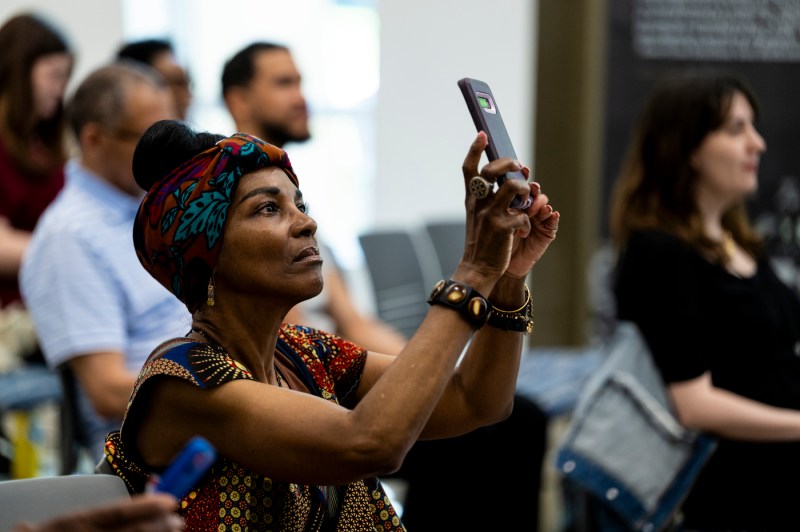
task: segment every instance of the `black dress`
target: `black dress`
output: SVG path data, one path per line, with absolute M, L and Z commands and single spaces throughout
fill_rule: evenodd
M 631 238 L 617 265 L 614 288 L 619 318 L 636 322 L 642 330 L 666 383 L 688 380 L 710 371 L 714 385 L 767 404 L 800 410 L 800 300 L 795 292 L 777 278 L 767 259 L 759 259 L 754 277 L 740 278 L 711 263 L 677 238 L 663 233 L 648 232 L 636 234 Z M 791 530 L 800 528 L 800 514 L 797 508 L 800 495 L 800 443 L 762 443 L 721 440 L 717 450 L 704 469 L 684 504 L 686 528 L 704 530 Z

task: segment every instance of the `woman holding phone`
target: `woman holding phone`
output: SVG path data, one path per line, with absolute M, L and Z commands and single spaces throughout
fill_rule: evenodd
M 530 294 L 524 280 L 555 238 L 560 217 L 536 183 L 510 179 L 483 199 L 466 193 L 467 236 L 462 260 L 449 279 L 438 282 L 430 297 L 431 308 L 421 327 L 397 357 L 368 351 L 326 332 L 283 323 L 285 314 L 296 304 L 319 293 L 322 283 L 315 222 L 309 215 L 286 152 L 244 133 L 226 137 L 193 131 L 181 122 L 163 121 L 152 126 L 137 145 L 133 172 L 146 192 L 134 227 L 134 242 L 142 265 L 194 313 L 191 332 L 157 347 L 142 370 L 121 430 L 110 435 L 106 445 L 107 463 L 135 492 L 142 491 L 149 475 L 165 468 L 188 439 L 199 434 L 214 444 L 220 458 L 181 502 L 181 512 L 189 529 L 328 530 L 405 529 L 376 477 L 397 469 L 415 440 L 457 436 L 504 418 L 511 412 L 524 333 L 532 321 Z M 507 157 L 477 168 L 488 139 L 480 132 L 471 146 L 462 166 L 464 189 L 475 174 L 493 182 L 508 171 L 529 171 Z M 508 208 L 516 195 L 533 201 L 526 210 Z M 453 515 L 454 528 L 469 521 L 469 515 Z

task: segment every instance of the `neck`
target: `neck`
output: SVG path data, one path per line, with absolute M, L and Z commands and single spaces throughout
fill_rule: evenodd
M 707 237 L 713 240 L 722 240 L 724 234 L 724 230 L 722 226 L 722 217 L 725 210 L 726 206 L 712 199 L 704 200 L 701 195 L 697 200 L 697 203 L 701 218 L 704 231 Z
M 285 143 L 280 139 L 278 139 L 267 131 L 260 127 L 258 123 L 246 121 L 236 121 L 236 132 L 243 132 L 257 137 L 282 149 Z
M 719 193 L 706 187 L 699 187 L 696 196 L 696 203 L 699 210 L 706 236 L 713 240 L 722 241 L 725 231 L 722 226 L 722 219 L 725 213 L 735 205 L 737 200 L 730 197 L 721 197 Z
M 708 219 L 704 219 L 703 226 L 706 236 L 712 240 L 718 241 L 722 241 L 727 231 L 722 227 L 721 219 L 717 217 Z
M 137 199 L 144 195 L 144 191 L 134 182 L 123 184 L 116 179 L 112 179 L 104 166 L 100 163 L 96 157 L 90 157 L 84 156 L 79 160 L 82 167 L 99 177 L 104 181 L 121 192 Z
M 194 313 L 192 328 L 199 331 L 210 342 L 218 344 L 225 349 L 232 358 L 241 363 L 251 371 L 255 379 L 261 382 L 275 383 L 277 379 L 274 370 L 274 353 L 279 331 L 285 312 L 278 311 L 275 307 L 267 305 L 262 302 L 235 301 L 229 296 L 216 297 L 214 307 L 205 306 Z

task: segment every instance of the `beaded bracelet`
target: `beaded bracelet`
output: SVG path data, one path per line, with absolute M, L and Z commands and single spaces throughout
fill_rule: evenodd
M 505 331 L 522 332 L 527 335 L 533 331 L 534 321 L 532 306 L 532 300 L 530 292 L 527 286 L 523 284 L 526 296 L 526 301 L 519 309 L 513 310 L 504 310 L 491 305 L 491 312 L 487 324 Z

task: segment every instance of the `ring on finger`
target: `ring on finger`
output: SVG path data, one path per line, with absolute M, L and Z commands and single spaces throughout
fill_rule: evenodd
M 476 176 L 472 177 L 469 183 L 469 191 L 478 199 L 482 199 L 486 198 L 493 189 L 493 183 L 480 176 Z

